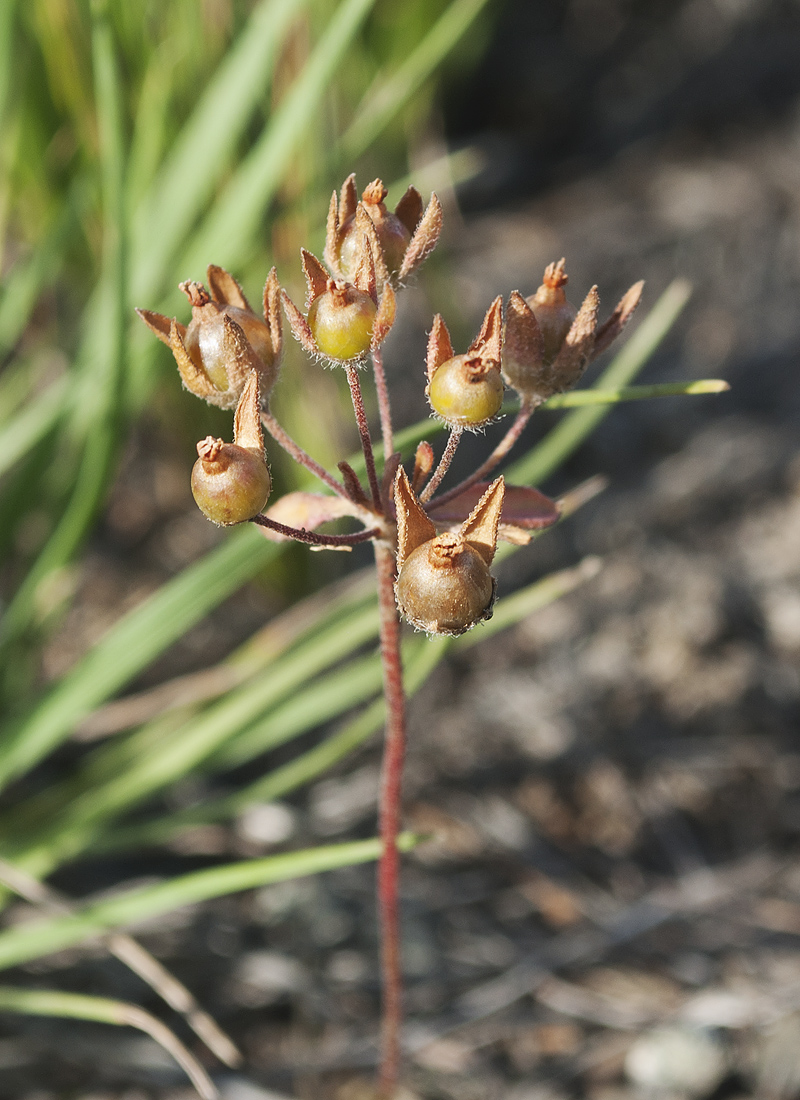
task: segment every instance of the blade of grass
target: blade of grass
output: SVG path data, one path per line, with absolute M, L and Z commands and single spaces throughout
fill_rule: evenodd
M 664 292 L 648 314 L 597 381 L 595 389 L 611 389 L 627 385 L 643 368 L 667 334 L 687 302 L 691 291 L 690 285 L 685 280 L 675 280 Z M 539 484 L 559 467 L 580 445 L 608 413 L 611 405 L 578 409 L 567 416 L 526 456 L 511 466 L 506 475 L 513 483 Z
M 10 469 L 50 432 L 63 414 L 64 404 L 69 392 L 70 379 L 63 375 L 48 386 L 46 390 L 28 403 L 0 428 L 0 477 Z
M 48 579 L 68 561 L 83 540 L 103 498 L 114 465 L 119 443 L 120 397 L 125 374 L 126 348 L 127 263 L 124 217 L 124 167 L 121 90 L 107 0 L 91 0 L 92 49 L 99 142 L 104 221 L 103 292 L 103 339 L 91 371 L 96 419 L 87 436 L 74 489 L 65 510 L 42 551 L 7 608 L 0 626 L 0 646 L 5 646 L 19 636 L 37 616 L 37 600 Z
M 207 1073 L 194 1057 L 167 1026 L 139 1007 L 125 1002 L 81 994 L 67 993 L 56 990 L 34 990 L 0 985 L 0 1011 L 29 1015 L 61 1017 L 91 1021 L 118 1026 L 129 1026 L 145 1032 L 169 1053 L 188 1076 L 199 1095 L 206 1100 L 218 1100 L 219 1094 Z
M 271 668 L 269 677 L 259 678 L 189 722 L 160 736 L 164 724 L 157 722 L 133 735 L 147 751 L 134 752 L 128 743 L 101 748 L 87 767 L 83 790 L 75 796 L 62 815 L 49 823 L 45 836 L 36 837 L 17 853 L 12 836 L 7 839 L 7 850 L 15 851 L 13 857 L 26 872 L 38 877 L 48 873 L 57 863 L 75 856 L 106 826 L 109 820 L 194 769 L 234 733 L 259 717 L 268 705 L 298 689 L 312 674 L 338 660 L 342 653 L 375 636 L 376 627 L 374 606 L 351 617 L 350 623 L 341 620 L 330 629 L 311 638 L 308 644 L 278 666 Z M 97 772 L 107 777 L 104 782 L 92 782 Z
M 184 830 L 197 825 L 229 819 L 250 806 L 280 798 L 317 778 L 358 748 L 382 728 L 385 718 L 385 702 L 380 698 L 338 732 L 331 735 L 320 744 L 240 790 L 152 821 L 116 829 L 102 837 L 95 849 L 100 851 L 162 843 Z M 571 591 L 596 574 L 596 559 L 587 559 L 578 566 L 549 575 L 500 602 L 492 618 L 475 630 L 456 639 L 445 637 L 407 639 L 403 647 L 405 688 L 409 699 L 419 690 L 452 646 L 462 649 L 478 644 Z
M 110 931 L 150 919 L 187 905 L 268 884 L 311 875 L 377 859 L 380 853 L 380 839 L 374 839 L 333 845 L 229 864 L 176 877 L 158 884 L 135 888 L 98 902 L 69 916 L 54 918 L 0 932 L 0 969 L 20 964 L 82 942 Z M 402 835 L 402 850 L 409 851 L 418 839 L 407 833 Z
M 115 932 L 102 937 L 108 951 L 127 966 L 155 991 L 171 1008 L 183 1015 L 187 1023 L 218 1058 L 231 1067 L 239 1065 L 242 1060 L 241 1054 L 231 1040 L 208 1014 L 204 1012 L 186 987 L 134 939 L 123 933 Z M 73 909 L 67 898 L 51 887 L 32 878 L 0 857 L 0 881 L 12 891 L 49 915 L 60 916 L 71 913 Z
M 210 257 L 224 266 L 237 267 L 246 259 L 260 235 L 262 215 L 277 192 L 291 158 L 302 143 L 316 112 L 320 109 L 331 80 L 375 0 L 343 0 L 307 61 L 302 72 L 282 101 L 251 153 L 240 166 L 211 212 L 192 239 L 191 244 L 182 262 L 187 271 L 202 270 Z
M 120 620 L 105 636 L 45 697 L 31 715 L 5 729 L 0 744 L 0 786 L 26 771 L 69 736 L 76 723 L 137 674 L 182 634 L 282 552 L 283 546 L 266 541 L 255 529 L 248 526 L 227 535 L 223 543 L 199 562 L 188 568 Z
M 362 106 L 340 142 L 340 159 L 349 162 L 362 154 L 456 45 L 489 0 L 454 0 L 424 38 L 395 73 L 375 89 L 370 89 Z
M 693 395 L 716 394 L 728 391 L 730 387 L 726 381 L 718 379 L 703 380 L 622 387 L 615 389 L 589 389 L 575 390 L 549 398 L 543 407 L 551 409 L 573 408 L 594 405 L 603 405 L 681 395 Z
M 236 43 L 226 56 L 178 138 L 135 218 L 133 230 L 133 262 L 132 285 L 134 298 L 144 303 L 161 291 L 174 253 L 185 247 L 186 238 L 221 176 L 225 172 L 252 113 L 268 88 L 277 56 L 292 22 L 306 8 L 306 0 L 269 0 L 258 5 Z M 202 262 L 205 267 L 210 251 Z

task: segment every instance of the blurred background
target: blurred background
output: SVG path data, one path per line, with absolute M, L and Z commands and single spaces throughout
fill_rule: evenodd
M 800 1091 L 800 882 L 796 861 L 800 823 L 800 388 L 800 6 L 793 0 L 522 0 L 406 0 L 401 10 L 384 0 L 142 3 L 7 0 L 0 8 L 0 593 L 0 687 L 9 736 L 123 614 L 232 538 L 199 516 L 187 486 L 196 438 L 229 433 L 229 419 L 182 393 L 170 354 L 131 317 L 134 304 L 187 318 L 178 280 L 202 278 L 208 261 L 230 267 L 256 302 L 270 265 L 300 299 L 299 246 L 321 252 L 329 194 L 354 169 L 361 187 L 380 174 L 395 202 L 409 181 L 445 202 L 444 240 L 405 297 L 385 358 L 400 423 L 425 417 L 422 368 L 426 330 L 437 309 L 464 343 L 496 293 L 534 292 L 546 263 L 565 255 L 574 301 L 597 282 L 606 314 L 631 282 L 645 278 L 645 310 L 677 276 L 693 284 L 691 301 L 641 377 L 651 382 L 722 376 L 732 392 L 619 407 L 543 489 L 553 496 L 600 472 L 610 487 L 575 517 L 502 565 L 503 592 L 582 561 L 586 582 L 559 602 L 442 665 L 412 703 L 406 819 L 438 839 L 409 859 L 404 881 L 410 1093 L 425 1100 L 794 1096 Z M 245 1049 L 247 1070 L 219 1077 L 228 1100 L 353 1096 L 351 1078 L 369 1067 L 377 994 L 371 869 L 353 868 L 180 910 L 142 930 L 142 941 L 180 975 Z M 52 880 L 71 896 L 237 858 L 373 833 L 379 755 L 374 743 L 305 790 L 151 848 L 73 861 Z M 80 1024 L 2 1017 L 0 1094 L 11 1098 L 188 1097 L 180 1075 L 152 1043 Z M 124 681 L 133 694 L 213 665 L 294 600 L 342 578 L 354 562 L 297 548 L 266 566 L 236 562 L 218 602 Z M 324 372 L 290 348 L 274 400 L 281 419 L 326 464 L 355 447 L 336 372 Z M 159 1012 L 156 1000 L 102 954 L 72 951 L 35 961 L 17 972 L 22 983 L 126 997 Z M 114 716 L 102 716 L 36 768 L 20 765 L 6 804 L 6 835 L 18 809 L 79 768 L 89 741 L 114 732 Z M 216 789 L 213 778 L 187 775 L 161 800 L 162 813 L 197 803 Z M 271 453 L 277 489 L 298 485 L 293 468 Z M 556 423 L 556 413 L 534 417 L 531 442 Z M 463 463 L 493 440 L 492 432 L 463 446 Z

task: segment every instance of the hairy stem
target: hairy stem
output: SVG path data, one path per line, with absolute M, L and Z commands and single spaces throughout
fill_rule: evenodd
M 533 406 L 523 404 L 510 428 L 485 461 L 468 477 L 459 484 L 440 496 L 435 503 L 440 504 L 452 499 L 483 478 L 495 468 L 510 451 L 519 439 L 534 411 Z M 427 495 L 423 499 L 428 500 L 431 496 Z M 425 489 L 427 494 L 429 486 Z
M 393 428 L 390 401 L 386 377 L 383 365 L 381 348 L 376 348 L 372 353 L 376 391 L 378 400 L 381 429 L 384 452 L 384 461 L 388 461 L 394 451 Z
M 450 466 L 464 430 L 459 427 L 453 427 L 451 431 L 448 442 L 437 467 L 428 483 L 419 495 L 419 499 L 423 503 L 429 501 L 440 484 Z
M 398 895 L 399 862 L 397 839 L 400 824 L 402 772 L 405 747 L 405 702 L 400 651 L 400 626 L 393 588 L 395 566 L 392 552 L 383 544 L 375 543 L 380 619 L 380 642 L 387 716 L 380 802 L 380 830 L 382 853 L 378 869 L 378 900 L 381 931 L 381 961 L 383 996 L 381 1043 L 380 1095 L 387 1100 L 394 1095 L 398 1081 L 400 1062 L 400 1039 L 402 1020 L 402 979 Z
M 368 422 L 364 406 L 358 370 L 352 363 L 346 363 L 345 368 L 361 442 L 374 507 L 379 513 L 383 512 L 381 498 Z
M 326 547 L 353 546 L 380 536 L 381 532 L 379 528 L 372 528 L 347 535 L 338 536 L 334 535 L 321 534 L 302 528 L 296 528 L 283 524 L 259 513 L 249 521 L 260 526 L 304 543 Z
M 308 470 L 338 495 L 346 499 L 350 499 L 345 487 L 297 444 L 279 423 L 269 410 L 261 410 L 261 423 L 270 436 L 299 464 Z

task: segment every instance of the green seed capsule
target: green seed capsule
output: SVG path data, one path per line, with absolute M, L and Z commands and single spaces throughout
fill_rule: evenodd
M 335 285 L 314 299 L 309 309 L 307 321 L 319 351 L 332 359 L 345 361 L 360 358 L 366 354 L 372 342 L 377 307 L 370 296 L 350 284 Z
M 438 367 L 429 383 L 428 396 L 433 410 L 448 423 L 454 426 L 469 428 L 479 428 L 491 421 L 499 412 L 502 405 L 504 389 L 499 366 L 496 362 L 465 354 L 449 359 Z
M 446 533 L 425 542 L 410 554 L 401 567 L 395 586 L 396 601 L 401 614 L 413 625 L 431 634 L 459 635 L 480 621 L 490 617 L 495 594 L 495 584 L 485 560 L 476 549 L 456 534 Z
M 202 512 L 215 524 L 225 526 L 239 523 L 251 519 L 263 510 L 271 491 L 271 477 L 262 453 L 234 444 L 229 444 L 209 436 L 196 445 L 199 457 L 192 470 L 191 485 L 194 498 Z
M 264 322 L 251 312 L 235 306 L 225 305 L 217 311 L 207 307 L 203 309 L 201 317 L 192 320 L 187 329 L 184 342 L 187 351 L 197 366 L 204 369 L 216 387 L 222 391 L 228 389 L 228 377 L 223 342 L 224 333 L 223 315 L 227 315 L 241 327 L 253 350 L 267 369 L 267 375 L 273 366 L 275 357 L 270 331 Z M 268 389 L 273 379 L 262 377 L 262 392 Z

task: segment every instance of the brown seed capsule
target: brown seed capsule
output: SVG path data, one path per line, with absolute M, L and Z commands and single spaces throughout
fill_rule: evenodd
M 231 525 L 251 519 L 263 510 L 271 491 L 271 479 L 265 458 L 260 418 L 259 374 L 255 369 L 250 373 L 236 408 L 234 420 L 234 444 L 229 444 L 210 436 L 197 444 L 198 458 L 192 472 L 191 482 L 194 498 L 203 513 L 213 522 L 219 525 Z
M 408 557 L 400 570 L 395 588 L 398 607 L 405 618 L 415 626 L 429 633 L 459 635 L 478 622 L 490 617 L 495 593 L 495 582 L 483 557 L 471 546 L 456 534 L 446 532 L 423 544 Z
M 411 239 L 411 233 L 395 214 L 388 210 L 384 201 L 388 192 L 380 180 L 376 180 L 363 192 L 362 203 L 374 226 L 390 277 L 397 277 Z M 360 258 L 360 243 L 355 214 L 345 221 L 340 230 L 338 248 L 338 262 L 342 274 L 349 279 L 355 277 Z
M 263 457 L 246 448 L 208 436 L 197 444 L 198 458 L 192 470 L 191 485 L 195 501 L 206 516 L 217 525 L 232 525 L 251 519 L 262 511 L 270 494 L 271 478 Z
M 226 347 L 224 317 L 226 316 L 239 325 L 253 350 L 264 365 L 264 374 L 273 375 L 274 355 L 270 330 L 262 320 L 249 311 L 230 305 L 217 306 L 211 302 L 212 310 L 195 310 L 193 318 L 187 328 L 184 343 L 187 351 L 197 366 L 206 372 L 218 390 L 225 391 L 228 387 L 228 372 L 229 358 Z
M 266 398 L 277 377 L 282 348 L 279 283 L 274 267 L 268 276 L 263 295 L 263 319 L 253 312 L 241 288 L 232 275 L 217 265 L 208 265 L 207 274 L 210 292 L 200 283 L 189 281 L 180 285 L 192 304 L 192 319 L 187 327 L 157 312 L 140 309 L 136 311 L 152 332 L 171 348 L 185 387 L 209 403 L 225 409 L 235 407 L 252 369 L 258 372 L 262 397 Z
M 379 287 L 387 282 L 400 286 L 424 261 L 436 246 L 442 228 L 442 207 L 436 195 L 432 194 L 427 208 L 423 208 L 422 196 L 414 187 L 409 187 L 392 213 L 385 205 L 387 191 L 380 179 L 375 179 L 365 190 L 359 203 L 354 176 L 350 175 L 344 184 L 338 197 L 334 191 L 329 209 L 324 256 L 328 265 L 337 276 L 355 282 L 365 235 L 373 256 Z
M 439 534 L 414 493 L 401 466 L 395 480 L 395 501 L 398 529 L 398 575 L 395 585 L 397 605 L 402 615 L 415 626 L 433 634 L 458 635 L 491 616 L 496 586 L 489 569 L 496 547 L 499 522 L 504 495 L 504 482 L 500 477 L 488 488 L 470 514 L 457 530 Z
M 558 353 L 577 314 L 577 309 L 567 300 L 564 288 L 569 280 L 565 272 L 565 261 L 563 257 L 558 263 L 551 264 L 546 268 L 542 284 L 534 295 L 530 296 L 527 300 L 536 318 L 542 335 L 544 348 L 543 362 L 548 365 Z

